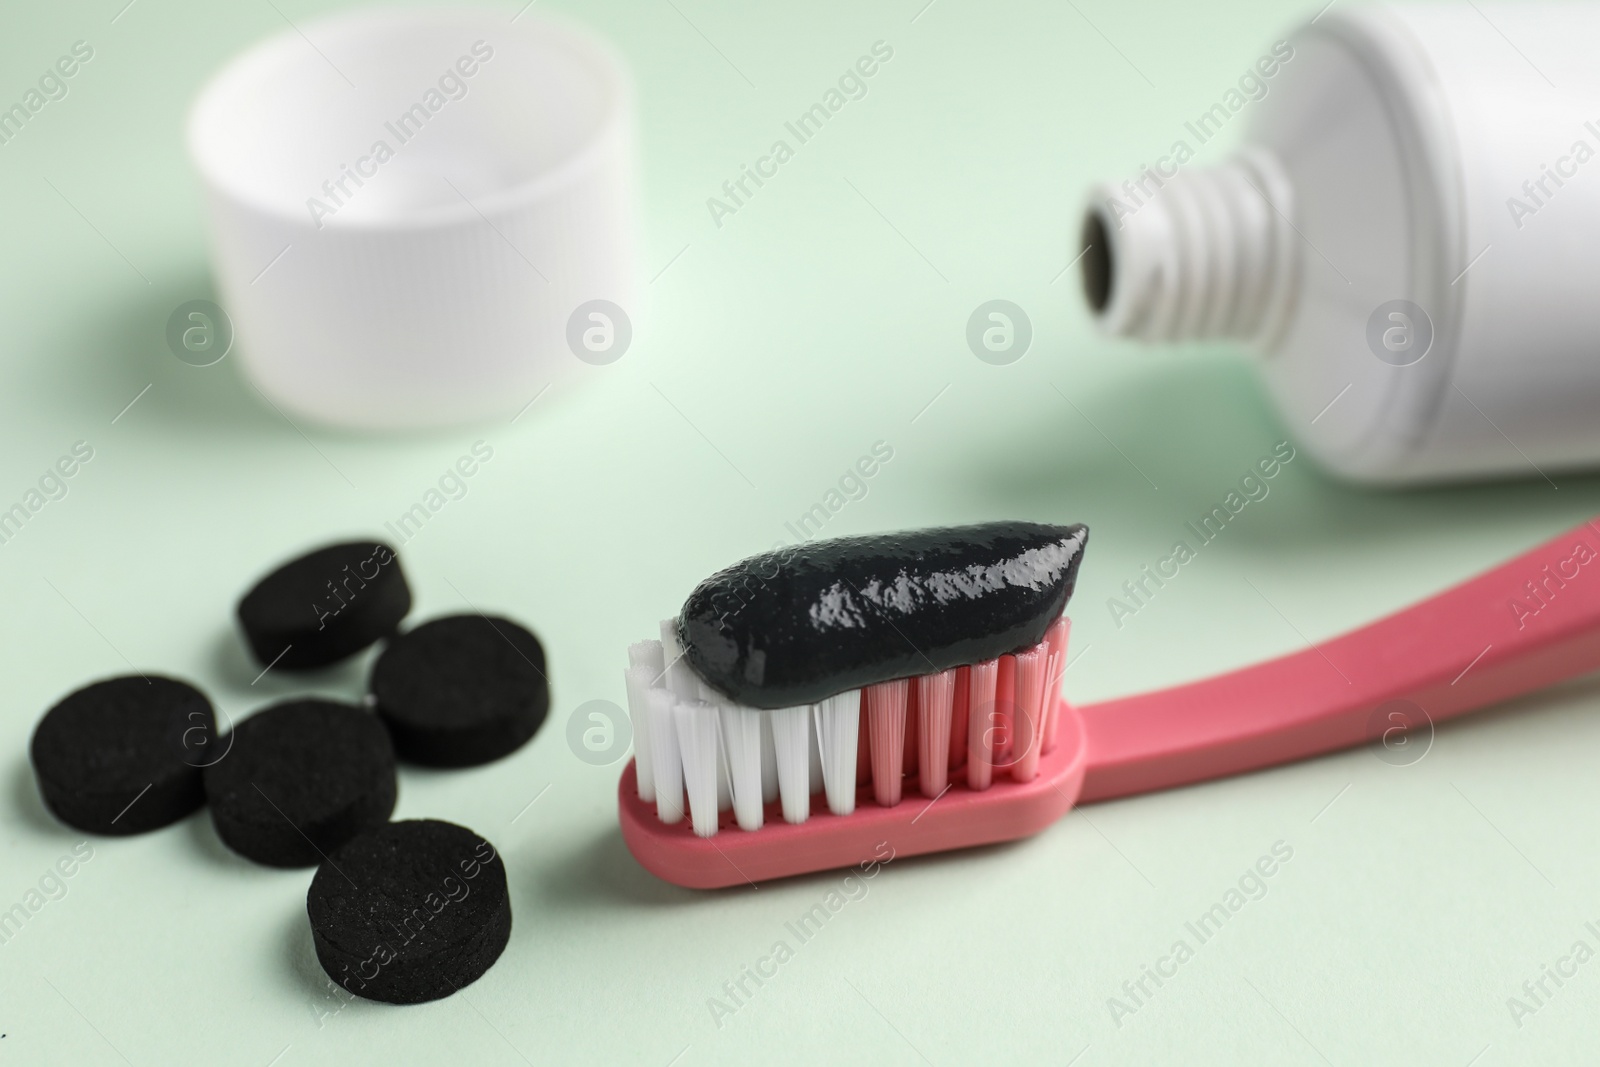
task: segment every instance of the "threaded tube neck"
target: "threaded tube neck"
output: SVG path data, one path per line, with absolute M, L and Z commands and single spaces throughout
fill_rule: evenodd
M 1102 184 L 1092 191 L 1083 221 L 1081 262 L 1085 296 L 1102 330 L 1110 334 L 1159 341 L 1233 338 L 1265 347 L 1271 344 L 1287 316 L 1296 286 L 1299 248 L 1290 219 L 1293 213 L 1292 188 L 1278 161 L 1267 152 L 1254 148 L 1219 166 L 1183 171 L 1164 179 L 1149 171 L 1120 188 Z

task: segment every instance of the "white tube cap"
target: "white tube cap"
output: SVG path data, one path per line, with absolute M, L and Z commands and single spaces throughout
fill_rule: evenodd
M 563 24 L 500 10 L 379 8 L 304 24 L 260 43 L 232 61 L 201 92 L 188 119 L 188 149 L 207 193 L 216 281 L 247 376 L 271 403 L 319 423 L 366 429 L 448 426 L 509 413 L 584 363 L 610 363 L 624 352 L 632 335 L 633 131 L 631 88 L 621 63 L 593 37 Z

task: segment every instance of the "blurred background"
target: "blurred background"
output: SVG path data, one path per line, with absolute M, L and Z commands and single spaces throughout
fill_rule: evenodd
M 93 459 L 1 546 L 0 909 L 21 898 L 82 836 L 52 820 L 36 797 L 25 746 L 41 711 L 84 681 L 138 667 L 195 679 L 231 718 L 295 691 L 358 697 L 370 659 L 304 679 L 255 675 L 231 620 L 235 600 L 269 565 L 330 539 L 381 535 L 479 441 L 493 458 L 400 547 L 422 618 L 463 610 L 502 611 L 535 629 L 551 657 L 552 717 L 532 744 L 498 764 L 449 775 L 403 767 L 397 818 L 433 815 L 475 827 L 506 855 L 516 923 L 505 957 L 463 996 L 404 1010 L 335 997 L 312 957 L 302 900 L 310 872 L 263 870 L 226 852 L 203 813 L 146 838 L 93 840 L 94 858 L 0 950 L 0 1063 L 519 1062 L 970 1062 L 1000 1055 L 1057 1062 L 1488 1063 L 1578 1061 L 1600 981 L 1582 970 L 1520 1019 L 1506 1003 L 1600 919 L 1600 866 L 1578 830 L 1600 814 L 1591 768 L 1598 692 L 1582 683 L 1439 728 L 1424 756 L 1400 766 L 1361 750 L 1219 783 L 1084 809 L 1032 841 L 892 865 L 730 1019 L 707 1006 L 838 880 L 823 874 L 756 889 L 700 895 L 660 883 L 633 864 L 616 831 L 615 785 L 626 749 L 597 764 L 568 745 L 568 717 L 587 700 L 621 702 L 624 653 L 712 570 L 803 533 L 830 536 L 1006 517 L 1089 524 L 1093 532 L 1076 597 L 1068 697 L 1085 702 L 1180 681 L 1304 647 L 1448 586 L 1600 511 L 1600 478 L 1569 475 L 1442 489 L 1373 492 L 1333 482 L 1298 453 L 1222 534 L 1131 615 L 1110 602 L 1286 439 L 1246 356 L 1228 345 L 1166 350 L 1096 336 L 1074 264 L 1085 187 L 1132 174 L 1316 7 L 1281 2 L 985 4 L 961 0 L 751 6 L 705 0 L 532 4 L 582 22 L 615 44 L 636 78 L 640 155 L 639 291 L 628 352 L 509 419 L 447 432 L 363 436 L 319 429 L 261 402 L 229 359 L 195 368 L 168 351 L 167 318 L 186 301 L 213 298 L 199 185 L 182 146 L 186 107 L 207 77 L 249 43 L 351 5 L 293 0 L 97 0 L 0 12 L 0 99 L 10 101 L 79 40 L 94 56 L 0 152 L 0 506 L 22 500 L 47 467 L 85 441 Z M 1294 853 L 1262 895 L 1128 1016 L 1108 1005 L 1278 841 Z M 707 204 L 875 46 L 893 52 L 855 98 L 731 215 Z M 1016 304 L 1032 328 L 1023 357 L 997 366 L 968 347 L 968 318 L 993 299 Z M 1222 160 L 1244 124 L 1200 148 L 1197 164 Z M 841 481 L 867 455 L 881 460 L 870 479 Z

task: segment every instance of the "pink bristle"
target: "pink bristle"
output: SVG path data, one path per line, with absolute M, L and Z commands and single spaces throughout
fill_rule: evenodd
M 1030 649 L 1014 655 L 1015 669 L 1016 697 L 1013 721 L 1012 778 L 1020 782 L 1030 781 L 1037 776 L 1042 746 L 1044 720 L 1044 696 L 1050 659 L 1048 644 L 1042 642 Z
M 1049 653 L 1064 656 L 1068 639 L 1070 627 L 1070 620 L 1064 615 L 1055 620 L 1046 631 L 1043 640 L 1049 647 Z
M 875 798 L 880 806 L 891 807 L 899 803 L 902 793 L 906 713 L 909 684 L 908 678 L 868 686 L 864 691 L 871 750 L 870 754 Z
M 1042 707 L 1041 746 L 1040 751 L 1042 756 L 1052 750 L 1049 740 L 1052 731 L 1056 729 L 1058 716 L 1057 705 L 1064 656 L 1051 651 L 1048 656 Z
M 857 753 L 856 782 L 857 788 L 870 784 L 872 780 L 871 745 L 868 718 L 864 701 L 866 691 L 862 689 L 863 697 L 862 713 L 859 720 L 859 731 Z
M 999 658 L 993 709 L 993 766 L 1004 767 L 1010 763 L 1014 733 L 1013 721 L 1016 699 L 1016 665 L 1014 656 L 1009 654 Z
M 1060 716 L 1055 713 L 1056 702 L 1053 698 L 1059 691 L 1066 664 L 1066 653 L 1070 632 L 1070 619 L 1063 615 L 1048 629 L 1045 637 L 1053 661 L 1046 684 L 1046 708 L 1044 742 L 1042 752 L 1048 753 L 1054 750 L 1057 740 Z
M 907 779 L 918 773 L 919 734 L 919 716 L 920 680 L 922 676 L 908 679 L 906 727 L 903 749 L 902 773 Z
M 947 786 L 952 710 L 957 671 L 952 669 L 915 679 L 917 718 L 917 751 L 918 787 L 925 797 L 938 797 Z
M 969 788 L 978 791 L 987 789 L 991 784 L 994 761 L 994 724 L 993 720 L 999 660 L 988 660 L 970 667 L 970 679 L 967 736 L 967 781 Z
M 963 666 L 956 671 L 952 709 L 948 768 L 951 772 L 960 769 L 967 761 L 967 743 L 968 715 L 970 692 L 971 667 Z

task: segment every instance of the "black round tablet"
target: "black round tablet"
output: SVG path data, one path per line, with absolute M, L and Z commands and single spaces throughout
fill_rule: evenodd
M 508 943 L 512 919 L 504 865 L 493 846 L 472 830 L 436 819 L 390 823 L 349 841 L 318 868 L 307 894 L 307 910 L 317 957 L 327 974 L 348 991 L 366 998 L 395 1004 L 417 1003 L 442 998 L 475 981 L 491 967 Z
M 326 666 L 350 656 L 394 633 L 411 607 L 411 594 L 394 549 L 378 542 L 352 542 L 328 546 L 288 562 L 261 579 L 241 600 L 236 613 L 254 657 L 262 666 L 293 670 Z
M 250 716 L 233 729 L 226 756 L 204 770 L 205 791 L 217 833 L 228 846 L 245 857 L 272 867 L 312 866 L 359 833 L 385 823 L 396 802 L 395 760 L 391 742 L 380 720 L 362 708 L 320 699 L 301 699 L 276 704 Z
M 73 692 L 49 709 L 36 727 L 30 745 L 31 760 L 45 805 L 61 820 L 81 830 L 110 835 L 134 834 L 165 826 L 196 810 L 204 801 L 201 765 L 218 748 L 212 704 L 195 686 L 165 677 L 132 675 L 100 681 Z
M 530 739 L 543 723 L 550 705 L 544 653 L 538 638 L 521 626 L 504 618 L 479 615 L 459 615 L 432 620 L 390 641 L 373 666 L 370 687 L 379 713 L 389 727 L 400 757 L 428 766 L 457 767 L 485 763 L 509 754 Z

